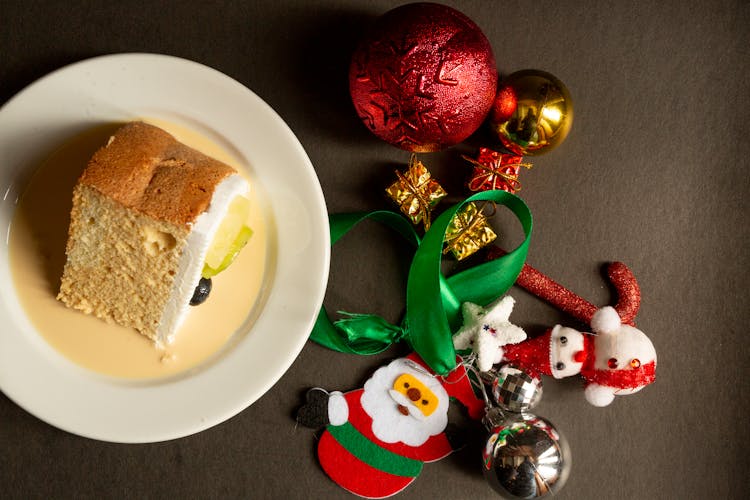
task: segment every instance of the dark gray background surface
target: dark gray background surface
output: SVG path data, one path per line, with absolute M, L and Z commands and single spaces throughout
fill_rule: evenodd
M 536 412 L 552 420 L 571 443 L 574 468 L 560 499 L 631 498 L 747 498 L 748 462 L 748 254 L 750 7 L 744 1 L 572 2 L 508 1 L 448 1 L 476 21 L 492 44 L 501 75 L 529 67 L 549 71 L 567 84 L 575 100 L 575 120 L 570 136 L 558 149 L 535 159 L 532 171 L 522 171 L 523 195 L 536 220 L 528 262 L 597 305 L 613 300 L 601 274 L 602 263 L 618 259 L 628 264 L 639 279 L 644 297 L 637 324 L 652 338 L 659 356 L 657 382 L 637 395 L 619 398 L 606 409 L 587 405 L 578 381 L 546 379 L 544 400 Z M 302 142 L 319 176 L 330 212 L 392 207 L 381 191 L 409 155 L 375 139 L 358 121 L 348 98 L 347 66 L 357 35 L 373 18 L 400 3 L 388 1 L 158 2 L 0 1 L 0 104 L 47 72 L 88 57 L 115 52 L 158 52 L 192 59 L 222 71 L 252 89 L 281 115 Z M 307 388 L 315 386 L 341 390 L 357 389 L 374 369 L 402 352 L 397 348 L 371 358 L 340 354 L 309 343 L 286 374 L 264 397 L 229 421 L 194 436 L 157 444 L 125 445 L 98 442 L 71 435 L 43 423 L 0 394 L 0 498 L 140 497 L 349 498 L 316 464 L 314 432 L 294 426 L 293 414 Z M 365 227 L 334 247 L 327 303 L 331 308 L 379 313 L 396 322 L 403 308 L 406 252 L 376 228 Z M 429 465 L 400 498 L 496 498 L 480 474 L 480 435 L 468 447 L 441 461 Z M 482 132 L 462 146 L 424 158 L 436 176 L 457 196 L 468 171 L 458 156 L 487 141 Z M 512 318 L 534 335 L 553 323 L 571 321 L 521 290 L 512 290 L 518 301 Z

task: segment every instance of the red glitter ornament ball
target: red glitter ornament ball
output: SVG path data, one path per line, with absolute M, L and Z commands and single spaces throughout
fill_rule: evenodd
M 497 71 L 490 43 L 475 23 L 461 12 L 446 6 L 432 3 L 413 3 L 391 10 L 378 19 L 370 32 L 362 39 L 353 56 L 349 74 L 350 92 L 357 113 L 368 128 L 377 136 L 393 145 L 406 150 L 418 152 L 438 151 L 463 141 L 480 127 L 490 110 L 497 90 Z

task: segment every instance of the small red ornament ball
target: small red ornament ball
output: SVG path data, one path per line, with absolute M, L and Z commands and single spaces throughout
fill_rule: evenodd
M 493 104 L 490 118 L 493 123 L 501 123 L 510 119 L 517 108 L 517 96 L 512 86 L 505 85 L 501 87 Z
M 355 109 L 366 126 L 377 136 L 393 145 L 406 150 L 418 152 L 438 151 L 463 141 L 480 127 L 491 109 L 497 89 L 497 71 L 490 43 L 475 23 L 461 12 L 447 6 L 430 3 L 413 3 L 393 9 L 377 19 L 372 29 L 360 42 L 353 55 L 349 74 L 350 92 Z

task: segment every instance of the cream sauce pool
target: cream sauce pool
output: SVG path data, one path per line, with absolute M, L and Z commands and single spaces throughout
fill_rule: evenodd
M 11 226 L 9 238 L 9 255 L 15 288 L 25 312 L 41 336 L 58 351 L 75 363 L 96 372 L 117 377 L 138 379 L 170 376 L 198 366 L 220 352 L 248 318 L 261 293 L 265 268 L 267 232 L 261 207 L 259 187 L 251 178 L 251 213 L 248 223 L 254 233 L 231 267 L 213 278 L 212 292 L 204 304 L 193 307 L 172 344 L 162 349 L 134 330 L 116 325 L 68 308 L 56 300 L 64 263 L 73 188 L 88 160 L 98 148 L 104 145 L 120 123 L 93 129 L 69 141 L 49 156 L 40 166 L 19 200 Z M 217 144 L 194 131 L 172 123 L 149 119 L 143 119 L 168 131 L 182 142 L 230 165 L 248 178 L 240 162 Z

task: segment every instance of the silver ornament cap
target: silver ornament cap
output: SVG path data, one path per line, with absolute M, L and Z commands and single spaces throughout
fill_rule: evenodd
M 527 413 L 511 415 L 491 430 L 483 451 L 483 473 L 489 485 L 504 498 L 514 498 L 532 499 L 558 493 L 567 479 L 571 466 L 570 452 L 567 443 L 550 422 L 543 418 Z
M 543 391 L 541 378 L 537 375 L 525 371 L 513 365 L 504 365 L 497 368 L 492 385 L 492 392 L 494 400 L 505 411 L 518 413 L 530 410 L 536 406 L 541 399 Z

